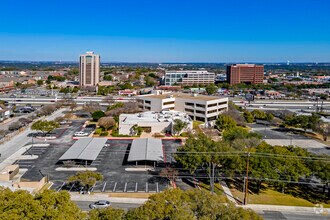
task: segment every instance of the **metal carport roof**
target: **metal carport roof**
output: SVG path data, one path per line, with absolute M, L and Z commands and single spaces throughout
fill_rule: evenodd
M 160 139 L 148 138 L 143 138 L 139 139 L 134 139 L 132 142 L 129 154 L 127 161 L 129 162 L 136 161 L 164 161 L 164 155 L 162 143 Z
M 106 138 L 80 138 L 82 139 L 78 139 L 59 159 L 60 161 L 65 160 L 83 160 L 94 161 L 104 146 L 107 140 Z

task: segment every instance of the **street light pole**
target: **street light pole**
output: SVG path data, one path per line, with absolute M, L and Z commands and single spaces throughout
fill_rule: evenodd
M 248 152 L 247 155 L 246 171 L 245 186 L 244 199 L 243 204 L 246 205 L 247 205 L 248 188 L 248 180 L 249 164 L 250 152 Z

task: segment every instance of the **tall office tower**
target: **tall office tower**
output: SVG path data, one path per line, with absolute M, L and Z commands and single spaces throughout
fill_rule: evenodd
M 227 67 L 227 82 L 231 85 L 242 83 L 251 84 L 259 84 L 263 83 L 264 73 L 264 66 L 262 65 L 248 64 L 236 64 L 228 66 Z
M 83 87 L 95 87 L 99 83 L 100 73 L 100 56 L 95 54 L 93 53 L 95 52 L 87 52 L 86 54 L 82 55 L 80 55 L 80 64 L 79 69 L 80 77 L 80 86 Z

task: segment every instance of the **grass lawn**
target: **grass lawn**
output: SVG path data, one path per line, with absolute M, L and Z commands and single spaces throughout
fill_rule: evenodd
M 199 126 L 200 125 L 205 123 L 198 121 L 193 121 L 193 128 L 197 133 L 202 132 L 202 131 Z
M 263 190 L 258 194 L 253 194 L 249 193 L 248 196 L 248 203 L 251 204 L 263 204 L 276 205 L 297 206 L 314 207 L 312 206 L 316 205 L 304 199 L 295 197 L 289 194 L 284 194 L 274 190 L 270 189 L 265 189 L 267 190 Z M 235 188 L 231 188 L 230 190 L 235 198 L 239 198 L 242 202 L 243 200 L 243 193 Z M 330 207 L 330 204 L 323 204 L 325 208 L 326 207 Z

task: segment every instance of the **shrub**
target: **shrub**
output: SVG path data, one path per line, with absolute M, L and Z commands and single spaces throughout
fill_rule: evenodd
M 103 128 L 97 128 L 94 133 L 94 134 L 99 135 L 103 132 Z
M 101 133 L 100 136 L 108 136 L 109 133 L 106 131 L 105 131 Z

